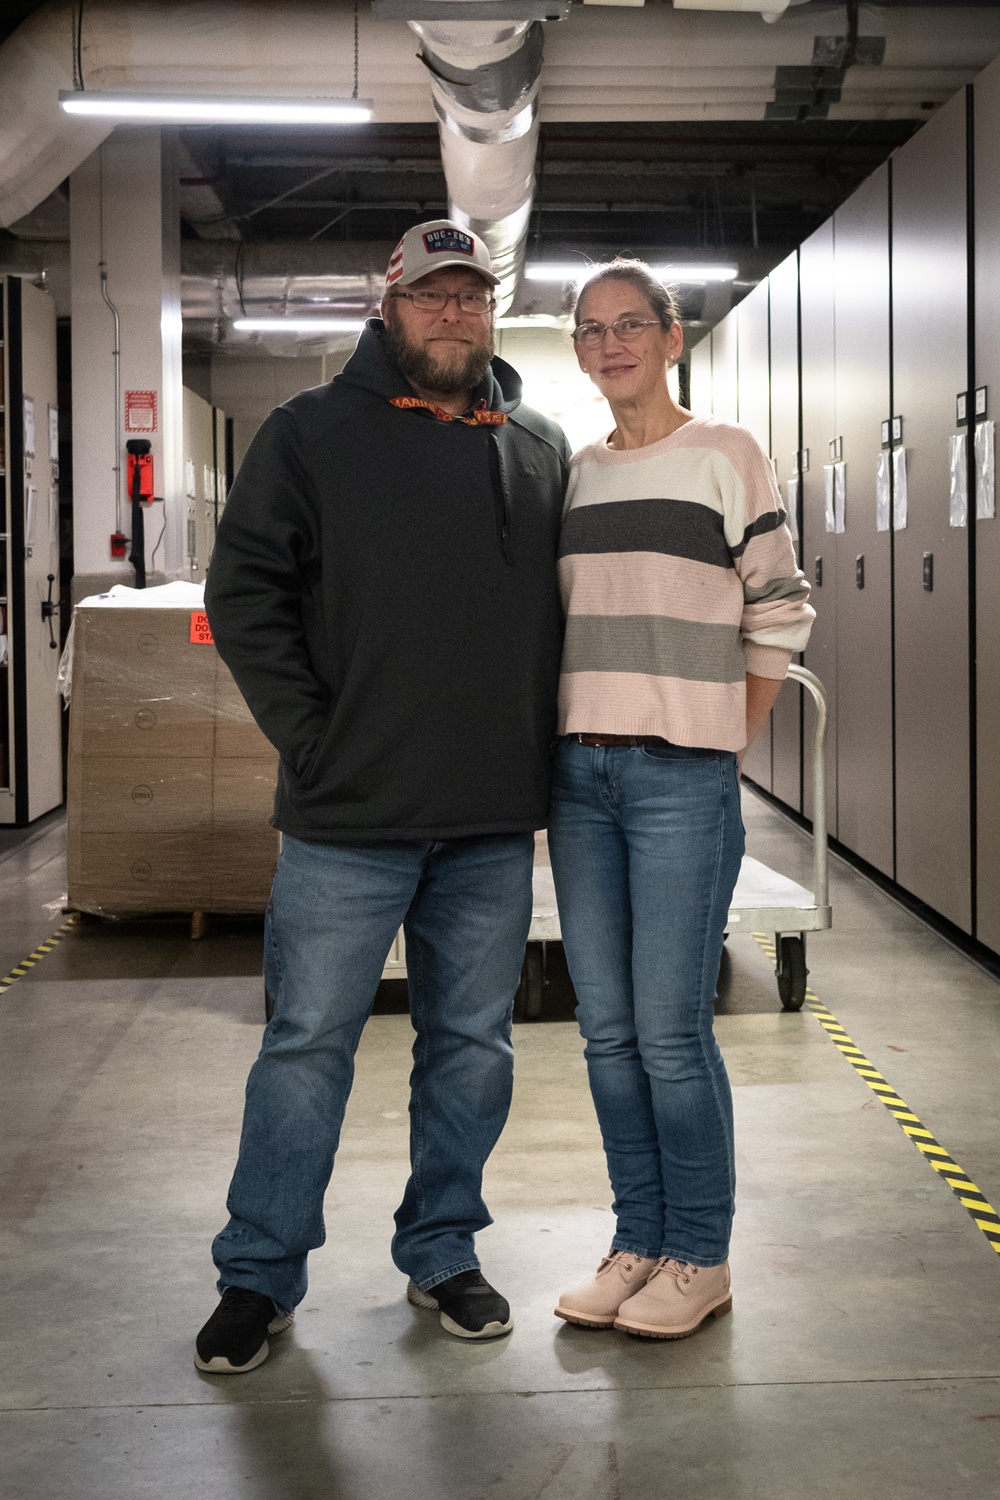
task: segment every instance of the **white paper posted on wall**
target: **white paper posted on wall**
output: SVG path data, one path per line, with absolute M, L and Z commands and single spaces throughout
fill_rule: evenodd
M 950 487 L 949 522 L 952 527 L 966 527 L 968 518 L 968 481 L 967 436 L 965 432 L 951 435 L 949 439 L 949 483 Z
M 787 514 L 787 521 L 793 541 L 797 541 L 799 536 L 797 518 L 799 481 L 797 477 L 786 482 L 786 488 L 787 500 L 786 504 Z
M 882 450 L 878 456 L 876 471 L 876 528 L 878 532 L 889 532 L 891 523 L 891 458 L 888 450 Z
M 845 531 L 846 505 L 846 464 L 843 460 L 824 466 L 824 495 L 825 529 L 828 533 L 841 534 Z
M 976 489 L 976 520 L 995 518 L 995 423 L 991 420 L 984 420 L 977 423 L 975 433 Z
M 902 447 L 894 448 L 892 456 L 894 489 L 893 498 L 893 530 L 906 530 L 908 517 L 908 503 L 906 449 Z

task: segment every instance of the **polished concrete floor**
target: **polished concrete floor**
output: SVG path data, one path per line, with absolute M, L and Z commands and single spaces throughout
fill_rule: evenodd
M 733 1258 L 734 1313 L 683 1343 L 652 1343 L 569 1328 L 550 1316 L 556 1292 L 594 1267 L 610 1238 L 609 1193 L 576 1031 L 556 981 L 548 1021 L 516 1027 L 517 1085 L 510 1124 L 490 1165 L 487 1194 L 496 1222 L 479 1244 L 486 1272 L 512 1299 L 517 1326 L 511 1339 L 477 1348 L 449 1339 L 432 1316 L 409 1308 L 388 1253 L 392 1214 L 405 1178 L 409 1021 L 386 992 L 364 1035 L 340 1158 L 327 1201 L 329 1244 L 313 1257 L 311 1292 L 263 1368 L 239 1379 L 201 1377 L 192 1369 L 192 1336 L 215 1302 L 208 1244 L 218 1226 L 239 1130 L 243 1083 L 261 1036 L 260 933 L 256 923 L 219 924 L 198 944 L 176 922 L 81 925 L 0 999 L 0 1497 L 26 1500 L 520 1500 L 995 1500 L 1000 1494 L 1000 1257 L 809 1014 L 781 1014 L 767 959 L 748 933 L 731 938 L 733 980 L 717 1021 L 737 1100 L 740 1188 Z M 882 1072 L 994 1203 L 1000 1203 L 1000 987 L 857 874 L 833 862 L 834 931 L 810 943 L 811 985 Z M 65 866 L 58 821 L 19 841 L 0 837 L 0 976 L 58 925 Z M 809 884 L 807 839 L 748 794 L 751 853 Z

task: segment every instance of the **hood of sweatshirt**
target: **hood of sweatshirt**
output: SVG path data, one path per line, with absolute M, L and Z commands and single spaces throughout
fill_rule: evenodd
M 396 397 L 413 395 L 413 389 L 399 370 L 391 355 L 385 335 L 385 327 L 381 318 L 371 318 L 367 322 L 356 347 L 343 371 L 334 380 L 367 390 L 390 400 Z M 519 376 L 512 366 L 498 356 L 494 356 L 485 378 L 473 393 L 472 406 L 485 402 L 487 410 L 512 414 L 521 404 L 522 384 Z

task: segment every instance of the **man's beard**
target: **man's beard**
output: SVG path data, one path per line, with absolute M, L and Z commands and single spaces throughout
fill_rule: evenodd
M 438 358 L 428 349 L 410 342 L 401 328 L 386 323 L 385 334 L 390 353 L 402 375 L 416 388 L 438 396 L 451 397 L 477 388 L 487 375 L 494 352 L 492 331 L 487 341 L 467 346 L 464 350 L 453 349 L 443 358 Z

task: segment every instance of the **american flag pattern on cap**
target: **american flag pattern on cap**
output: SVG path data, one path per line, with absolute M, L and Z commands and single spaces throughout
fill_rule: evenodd
M 405 235 L 397 244 L 389 261 L 386 277 L 386 285 L 389 286 L 398 280 L 402 273 Z

